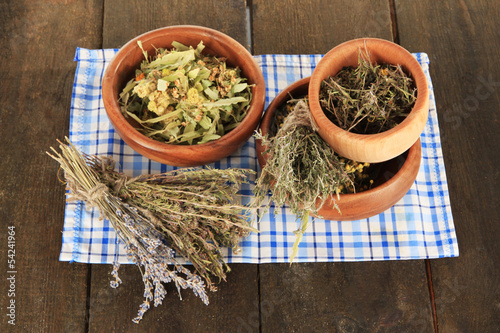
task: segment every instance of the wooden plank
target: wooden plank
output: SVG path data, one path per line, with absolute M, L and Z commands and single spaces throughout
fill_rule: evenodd
M 116 48 L 121 46 L 131 39 L 142 33 L 158 28 L 175 25 L 199 25 L 215 29 L 229 35 L 243 45 L 248 47 L 247 34 L 246 5 L 244 0 L 231 1 L 227 0 L 221 1 L 211 0 L 207 1 L 181 0 L 174 0 L 166 2 L 113 0 L 115 1 L 106 1 L 104 16 L 104 23 L 103 46 Z
M 260 268 L 262 332 L 276 332 L 280 331 L 297 332 L 377 332 L 381 331 L 402 332 L 432 332 L 432 316 L 427 289 L 424 260 L 412 261 L 362 262 L 354 263 L 323 263 L 264 265 Z
M 391 331 L 432 332 L 433 320 L 424 261 L 419 261 L 344 263 L 324 263 L 269 265 L 260 265 L 261 321 L 262 332 L 285 331 L 302 331 L 313 332 L 332 331 L 336 332 Z M 262 0 L 253 0 L 253 48 L 255 53 L 300 53 L 304 54 L 324 53 L 340 43 L 350 39 L 367 36 L 392 40 L 391 12 L 388 1 L 367 2 L 357 1 L 311 1 L 293 2 L 284 0 L 270 3 Z
M 65 190 L 57 177 L 58 165 L 44 153 L 49 147 L 57 145 L 56 139 L 61 139 L 68 134 L 68 125 L 72 86 L 75 69 L 74 54 L 77 46 L 100 47 L 101 2 L 97 0 L 85 2 L 62 2 L 4 1 L 0 3 L 2 37 L 0 41 L 0 118 L 2 143 L 0 147 L 0 202 L 1 248 L 0 253 L 2 290 L 0 294 L 2 313 L 0 331 L 6 332 L 13 328 L 20 332 L 51 332 L 62 331 L 81 332 L 86 330 L 86 311 L 88 266 L 58 261 L 61 244 L 61 232 L 63 227 Z M 15 227 L 15 267 L 7 267 L 7 229 L 10 225 Z M 15 296 L 7 292 L 6 272 L 12 270 L 15 280 Z M 7 306 L 15 300 L 15 327 L 8 325 Z M 71 23 L 70 29 L 60 27 L 63 22 Z
M 181 302 L 173 285 L 166 285 L 168 293 L 163 305 L 156 308 L 152 307 L 145 315 L 143 320 L 138 326 L 131 321 L 136 315 L 143 298 L 144 287 L 137 267 L 123 264 L 119 273 L 123 283 L 117 290 L 109 287 L 111 266 L 93 265 L 90 296 L 89 329 L 97 332 L 115 330 L 119 332 L 150 331 L 197 331 L 220 332 L 236 326 L 247 318 L 249 313 L 258 313 L 258 300 L 257 265 L 243 265 L 233 264 L 225 282 L 221 283 L 217 292 L 209 294 L 210 305 L 206 306 L 189 290 L 183 290 Z M 132 38 L 149 30 L 169 25 L 188 24 L 207 26 L 226 33 L 244 45 L 247 43 L 245 2 L 229 0 L 225 1 L 170 1 L 168 6 L 154 1 L 106 1 L 104 18 L 103 47 L 119 47 Z
M 363 37 L 375 37 L 392 40 L 391 20 L 390 9 L 387 0 L 380 0 L 367 2 L 358 0 L 354 1 L 311 0 L 305 1 L 281 0 L 276 1 L 252 0 L 252 37 L 254 54 L 284 53 L 289 54 L 308 54 L 325 53 L 336 45 L 351 39 Z
M 218 285 L 219 290 L 209 294 L 210 303 L 207 307 L 189 289 L 181 291 L 181 301 L 175 288 L 172 284 L 166 284 L 167 295 L 162 304 L 156 308 L 152 306 L 139 324 L 132 323 L 132 319 L 136 316 L 143 299 L 144 287 L 138 268 L 132 265 L 122 265 L 118 274 L 124 283 L 115 290 L 109 286 L 111 266 L 102 265 L 92 265 L 92 282 L 89 325 L 90 332 L 103 332 L 107 331 L 126 332 L 154 332 L 162 330 L 169 332 L 218 332 L 233 331 L 233 328 L 241 326 L 255 328 L 255 319 L 258 327 L 259 300 L 258 296 L 257 265 L 249 265 L 233 264 L 225 282 Z M 248 318 L 253 321 L 247 325 Z
M 500 12 L 498 1 L 465 0 L 461 1 L 395 1 L 401 44 L 411 50 L 427 52 L 431 60 L 430 69 L 433 82 L 443 142 L 443 149 L 455 226 L 459 243 L 460 258 L 431 261 L 432 279 L 436 301 L 438 329 L 443 332 L 495 332 L 500 326 L 500 307 L 498 302 L 500 298 L 500 246 L 498 241 L 500 237 L 500 210 L 498 203 L 500 181 L 498 167 L 500 163 L 499 147 L 500 71 L 498 64 L 498 49 L 500 45 L 500 34 L 497 23 Z

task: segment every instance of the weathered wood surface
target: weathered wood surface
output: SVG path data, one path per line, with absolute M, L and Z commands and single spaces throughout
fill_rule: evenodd
M 246 3 L 244 0 L 199 1 L 191 0 L 172 0 L 167 2 L 157 1 L 142 1 L 113 0 L 105 1 L 103 35 L 103 47 L 119 47 L 131 39 L 142 33 L 162 27 L 174 25 L 200 25 L 218 30 L 232 37 L 243 45 L 248 47 Z
M 385 0 L 369 1 L 340 1 L 318 0 L 299 1 L 287 0 L 268 1 L 262 0 L 252 0 L 252 18 L 253 54 L 262 54 L 282 53 L 287 54 L 312 54 L 325 53 L 340 43 L 354 38 L 367 37 L 377 37 L 392 40 L 392 27 L 389 1 Z
M 325 0 L 291 1 L 238 0 L 174 1 L 167 2 L 110 0 L 68 1 L 23 1 L 0 1 L 0 80 L 0 122 L 2 126 L 0 152 L 0 236 L 1 285 L 0 302 L 0 331 L 38 332 L 165 331 L 196 332 L 284 332 L 433 332 L 436 326 L 439 332 L 496 332 L 500 326 L 500 269 L 498 188 L 499 184 L 499 100 L 500 74 L 497 64 L 500 39 L 496 21 L 500 14 L 498 1 L 417 1 L 379 0 L 375 1 Z M 175 24 L 191 24 L 207 26 L 222 31 L 252 49 L 254 54 L 279 53 L 323 53 L 345 40 L 365 36 L 393 39 L 412 52 L 428 52 L 436 97 L 451 200 L 460 249 L 460 258 L 423 261 L 340 263 L 235 265 L 217 293 L 210 294 L 211 304 L 207 307 L 187 289 L 181 302 L 171 286 L 164 304 L 148 311 L 141 325 L 131 323 L 142 301 L 143 285 L 136 267 L 122 266 L 120 275 L 124 283 L 117 290 L 109 287 L 109 266 L 73 264 L 58 261 L 64 210 L 64 188 L 57 179 L 57 164 L 45 155 L 45 151 L 68 133 L 69 111 L 75 64 L 72 60 L 77 46 L 89 48 L 116 48 L 137 35 L 152 29 Z M 8 326 L 7 243 L 7 226 L 16 226 L 16 327 Z
M 0 262 L 0 291 L 1 312 L 0 331 L 37 332 L 86 331 L 88 276 L 90 265 L 59 263 L 58 258 L 61 247 L 61 235 L 64 207 L 64 188 L 57 178 L 58 165 L 44 153 L 49 147 L 57 145 L 56 139 L 61 139 L 68 134 L 69 113 L 72 86 L 76 65 L 73 61 L 76 46 L 99 47 L 101 42 L 102 2 L 93 0 L 86 2 L 34 1 L 0 1 L 0 37 L 0 122 L 1 126 L 0 163 Z M 15 297 L 9 297 L 7 279 L 7 226 L 15 226 Z M 15 299 L 16 313 L 15 327 L 7 323 L 8 305 L 11 299 Z
M 443 143 L 443 151 L 455 224 L 459 243 L 460 256 L 454 259 L 432 260 L 431 265 L 439 332 L 498 332 L 500 325 L 500 210 L 498 197 L 500 185 L 499 171 L 500 159 L 500 122 L 500 74 L 498 50 L 500 46 L 500 34 L 497 21 L 500 14 L 500 3 L 496 1 L 396 1 L 396 9 L 401 46 L 429 53 L 431 70 Z

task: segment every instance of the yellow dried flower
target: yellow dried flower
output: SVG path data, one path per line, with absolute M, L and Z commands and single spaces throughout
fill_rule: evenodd
M 195 105 L 201 102 L 201 98 L 196 88 L 190 88 L 187 93 L 187 102 L 191 104 Z
M 158 111 L 156 102 L 154 100 L 150 100 L 152 101 L 149 101 L 147 108 L 151 111 L 157 113 L 157 111 Z
M 148 96 L 149 92 L 150 92 L 148 87 L 146 86 L 148 85 L 140 84 L 138 85 L 136 85 L 133 90 L 134 93 L 141 98 L 144 98 Z

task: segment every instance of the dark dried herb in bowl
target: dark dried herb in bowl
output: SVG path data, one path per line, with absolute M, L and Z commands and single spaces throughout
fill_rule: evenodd
M 259 208 L 265 201 L 267 193 L 271 191 L 271 197 L 263 211 L 267 211 L 273 201 L 276 206 L 282 206 L 286 203 L 301 222 L 300 227 L 295 232 L 297 237 L 293 246 L 290 262 L 294 260 L 301 240 L 308 227 L 310 211 L 314 216 L 320 216 L 319 211 L 330 197 L 337 198 L 342 194 L 361 192 L 370 188 L 373 184 L 374 168 L 368 163 L 362 163 L 343 158 L 336 153 L 318 134 L 310 113 L 306 96 L 295 99 L 291 99 L 274 110 L 267 134 L 257 133 L 256 136 L 267 149 L 264 153 L 266 162 L 258 179 L 254 190 L 255 198 L 254 205 Z M 334 208 L 339 209 L 334 200 Z
M 335 75 L 323 80 L 320 91 L 320 104 L 326 115 L 335 125 L 350 132 L 361 134 L 376 134 L 392 128 L 401 122 L 410 112 L 417 98 L 417 90 L 413 80 L 403 69 L 400 65 L 376 64 L 371 62 L 368 51 L 360 49 L 357 67 L 345 67 Z

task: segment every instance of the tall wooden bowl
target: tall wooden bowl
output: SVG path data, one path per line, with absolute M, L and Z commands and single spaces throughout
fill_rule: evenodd
M 378 176 L 375 180 L 372 189 L 354 194 L 341 194 L 339 199 L 335 196 L 329 198 L 318 212 L 317 216 L 328 220 L 354 220 L 366 218 L 376 215 L 390 208 L 406 194 L 415 181 L 421 163 L 421 146 L 419 138 L 409 150 L 394 158 L 374 166 L 379 169 Z M 270 104 L 265 113 L 259 128 L 264 135 L 268 134 L 273 121 L 274 113 L 280 106 L 291 98 L 299 98 L 307 94 L 311 78 L 305 78 L 294 83 L 281 92 Z M 257 140 L 256 146 L 258 161 L 261 168 L 265 166 L 268 157 L 266 153 L 267 147 L 262 144 L 261 140 Z M 340 212 L 334 208 L 334 201 L 338 205 Z
M 397 44 L 384 40 L 372 38 L 362 38 L 343 43 L 332 49 L 320 60 L 311 77 L 309 88 L 310 108 L 314 119 L 319 125 L 319 133 L 323 139 L 331 145 L 333 149 L 341 155 L 356 161 L 373 163 L 385 161 L 400 155 L 407 150 L 417 141 L 425 126 L 428 117 L 429 107 L 429 92 L 426 77 L 418 61 L 406 50 Z M 410 74 L 416 83 L 417 93 L 417 101 L 409 114 L 402 122 L 392 129 L 376 134 L 360 134 L 352 133 L 342 129 L 329 120 L 320 106 L 319 95 L 322 81 L 337 74 L 344 67 L 350 66 L 357 67 L 360 47 L 363 51 L 366 46 L 372 62 L 400 65 Z
M 259 124 L 265 104 L 265 83 L 261 69 L 250 53 L 240 44 L 230 37 L 216 30 L 197 26 L 171 26 L 148 32 L 136 37 L 124 45 L 114 57 L 107 68 L 102 83 L 103 102 L 108 116 L 113 126 L 122 139 L 134 150 L 146 157 L 164 164 L 183 167 L 204 165 L 221 159 L 233 153 L 247 141 Z M 241 75 L 247 79 L 247 83 L 251 85 L 252 100 L 246 116 L 237 127 L 217 140 L 202 144 L 194 145 L 177 145 L 160 142 L 149 138 L 139 132 L 136 128 L 137 124 L 123 116 L 118 101 L 119 94 L 134 75 L 144 58 L 142 51 L 136 43 L 141 40 L 144 49 L 150 54 L 155 54 L 155 48 L 172 48 L 171 42 L 175 41 L 196 47 L 201 40 L 205 46 L 203 53 L 227 58 L 228 65 L 241 68 Z

